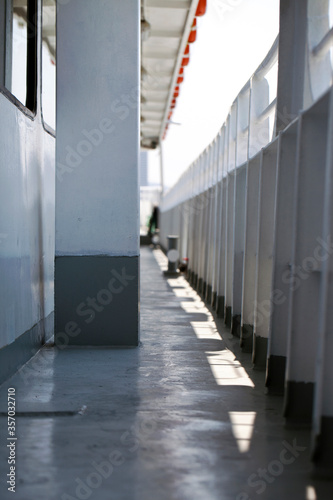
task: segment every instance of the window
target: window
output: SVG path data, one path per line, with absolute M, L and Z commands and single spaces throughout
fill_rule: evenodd
M 55 0 L 43 0 L 42 21 L 42 110 L 44 122 L 55 130 L 56 91 L 56 4 Z
M 0 84 L 8 90 L 24 105 L 32 111 L 35 111 L 36 102 L 37 68 L 36 57 L 37 51 L 36 6 L 37 0 L 0 0 L 0 15 L 1 19 L 0 24 L 1 38 L 0 59 Z

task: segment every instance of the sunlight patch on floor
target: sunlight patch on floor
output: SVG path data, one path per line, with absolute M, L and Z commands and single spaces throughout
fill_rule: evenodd
M 317 496 L 315 488 L 312 486 L 307 486 L 306 489 L 306 500 L 317 500 Z
M 229 350 L 225 349 L 223 351 L 217 352 L 206 352 L 207 359 L 210 365 L 215 380 L 218 385 L 232 385 L 254 387 L 254 384 L 239 361 L 230 359 L 235 356 Z
M 229 416 L 232 426 L 232 431 L 237 443 L 238 448 L 241 453 L 245 453 L 249 451 L 251 443 L 254 427 L 256 415 L 256 412 L 229 412 Z

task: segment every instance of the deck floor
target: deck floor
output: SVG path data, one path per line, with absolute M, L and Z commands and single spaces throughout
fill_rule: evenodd
M 118 500 L 250 500 L 257 498 L 273 500 L 328 500 L 333 498 L 333 483 L 316 481 L 311 478 L 310 435 L 307 429 L 286 429 L 282 416 L 282 398 L 265 395 L 263 373 L 252 370 L 250 356 L 239 351 L 237 339 L 233 339 L 220 321 L 216 321 L 200 299 L 183 277 L 167 280 L 162 274 L 165 258 L 161 251 L 143 247 L 141 251 L 141 342 L 138 348 L 99 349 L 75 348 L 60 350 L 55 347 L 45 347 L 17 374 L 0 387 L 1 415 L 0 498 L 22 500 L 71 500 L 75 499 Z M 16 473 L 16 495 L 7 491 L 6 478 L 8 471 L 7 424 L 5 415 L 8 386 L 16 389 L 17 412 Z

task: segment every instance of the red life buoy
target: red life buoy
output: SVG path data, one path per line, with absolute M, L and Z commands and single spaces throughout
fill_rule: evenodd
M 199 0 L 195 16 L 203 16 L 205 14 L 207 6 L 207 0 Z
M 197 31 L 196 28 L 196 19 L 195 17 L 191 28 L 190 34 L 188 39 L 188 43 L 191 43 L 195 42 L 196 38 Z
M 184 56 L 185 56 L 182 60 L 182 66 L 187 66 L 189 62 L 190 48 L 189 44 L 187 44 L 187 45 L 184 52 Z

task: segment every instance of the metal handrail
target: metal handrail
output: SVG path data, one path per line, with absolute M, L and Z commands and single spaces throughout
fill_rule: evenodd
M 224 157 L 225 148 L 230 148 L 231 144 L 237 145 L 237 140 L 250 132 L 251 126 L 260 124 L 274 112 L 276 107 L 276 97 L 257 115 L 250 116 L 250 111 L 252 104 L 252 90 L 258 81 L 262 81 L 278 60 L 278 43 L 279 37 L 277 36 L 271 48 L 264 59 L 251 77 L 242 88 L 233 102 L 226 120 L 219 131 L 217 135 L 199 156 L 180 177 L 176 184 L 172 187 L 164 194 L 161 207 L 162 211 L 173 207 L 198 194 L 204 192 L 207 188 L 207 182 L 209 178 L 209 174 L 214 156 L 209 154 L 210 148 L 218 147 L 219 142 L 216 140 L 224 127 L 228 132 L 228 137 L 221 152 L 221 157 Z M 237 118 L 238 100 L 247 92 L 249 92 L 249 104 L 246 111 L 249 115 L 245 118 L 248 123 L 245 127 L 238 129 L 237 122 Z M 231 130 L 231 117 L 232 113 L 236 113 L 236 130 L 234 134 Z M 188 184 L 192 188 L 184 190 L 184 186 Z M 235 169 L 239 166 L 235 164 Z

